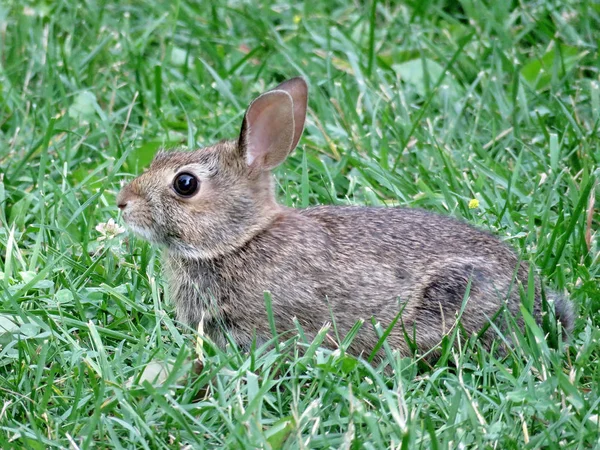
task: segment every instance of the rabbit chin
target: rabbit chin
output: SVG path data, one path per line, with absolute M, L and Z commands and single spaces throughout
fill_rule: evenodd
M 146 228 L 131 223 L 127 223 L 128 228 L 135 234 L 143 239 L 152 243 L 160 243 L 156 238 L 155 234 L 150 230 Z
M 209 259 L 218 255 L 217 253 L 200 250 L 191 245 L 177 239 L 170 238 L 168 239 L 162 239 L 149 229 L 132 223 L 127 223 L 128 228 L 135 234 L 141 238 L 153 244 L 163 245 L 167 247 L 170 253 L 187 259 Z
M 171 255 L 180 257 L 186 259 L 202 260 L 211 259 L 221 255 L 215 251 L 206 251 L 195 247 L 179 240 L 174 239 L 166 243 L 168 250 Z

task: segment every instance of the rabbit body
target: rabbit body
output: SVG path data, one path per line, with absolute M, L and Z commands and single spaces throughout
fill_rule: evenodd
M 271 169 L 282 162 L 296 145 L 303 128 L 306 105 L 306 84 L 295 78 L 260 96 L 247 110 L 239 139 L 192 152 L 159 152 L 148 171 L 124 188 L 117 199 L 126 222 L 142 237 L 166 247 L 166 271 L 178 318 L 195 328 L 202 319 L 205 331 L 216 344 L 226 346 L 229 337 L 245 349 L 255 340 L 259 345 L 272 338 L 263 295 L 268 290 L 278 334 L 294 330 L 296 319 L 309 339 L 327 322 L 333 322 L 342 338 L 360 318 L 365 322 L 349 349 L 353 354 L 370 353 L 379 339 L 369 321 L 374 317 L 384 329 L 401 313 L 401 317 L 388 336 L 388 343 L 406 356 L 411 352 L 404 333 L 414 339 L 421 352 L 432 350 L 453 327 L 466 298 L 460 321 L 466 333 L 478 332 L 506 305 L 513 314 L 520 308 L 519 282 L 527 287 L 528 265 L 519 261 L 513 250 L 493 236 L 457 220 L 416 209 L 394 208 L 322 206 L 304 209 L 285 208 L 275 201 Z M 566 329 L 572 327 L 571 303 L 555 295 L 554 300 L 557 316 Z M 541 314 L 540 286 L 536 281 L 534 314 L 539 321 Z M 494 334 L 484 333 L 484 343 L 489 346 Z M 327 339 L 323 345 L 334 345 Z
M 413 209 L 322 206 L 300 210 L 282 208 L 267 227 L 235 251 L 213 259 L 190 259 L 174 255 L 168 255 L 167 266 L 172 295 L 176 299 L 177 313 L 182 321 L 196 326 L 204 314 L 204 329 L 217 344 L 224 346 L 227 341 L 226 333 L 243 347 L 249 346 L 255 336 L 259 344 L 272 337 L 266 313 L 263 292 L 270 291 L 275 322 L 280 333 L 294 329 L 294 317 L 311 339 L 326 322 L 334 320 L 339 333 L 343 337 L 360 318 L 367 322 L 349 348 L 356 353 L 372 350 L 378 339 L 369 322 L 372 316 L 386 328 L 401 310 L 401 320 L 388 337 L 388 342 L 404 354 L 410 353 L 403 334 L 402 324 L 411 338 L 414 331 L 418 347 L 424 352 L 436 345 L 453 326 L 469 285 L 469 297 L 460 321 L 466 332 L 477 332 L 497 313 L 505 301 L 512 313 L 518 311 L 520 299 L 513 277 L 518 261 L 513 251 L 493 237 L 456 220 Z M 528 275 L 526 265 L 520 264 L 517 276 L 526 286 Z M 539 317 L 539 300 L 534 310 Z

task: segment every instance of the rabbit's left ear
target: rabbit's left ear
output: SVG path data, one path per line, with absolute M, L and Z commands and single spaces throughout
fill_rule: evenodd
M 249 167 L 261 170 L 269 170 L 281 164 L 297 145 L 303 131 L 306 116 L 308 92 L 307 84 L 301 77 L 288 80 L 272 90 L 262 94 L 251 103 L 245 115 L 239 139 L 239 147 L 243 154 Z

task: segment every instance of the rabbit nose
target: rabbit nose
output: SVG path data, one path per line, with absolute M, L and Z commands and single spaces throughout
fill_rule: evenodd
M 130 200 L 130 195 L 128 192 L 128 186 L 126 186 L 118 195 L 116 200 L 117 206 L 120 210 L 124 210 L 127 206 Z

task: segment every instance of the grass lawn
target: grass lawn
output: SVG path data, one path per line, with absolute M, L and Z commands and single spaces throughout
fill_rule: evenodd
M 496 1 L 492 0 L 323 1 L 317 2 L 56 0 L 44 2 L 5 0 L 0 4 L 0 449 L 13 448 L 367 448 L 600 448 L 600 272 L 598 230 L 600 216 L 594 206 L 600 172 L 600 3 L 587 0 Z M 160 251 L 106 223 L 112 218 L 120 224 L 114 199 L 122 183 L 140 173 L 160 147 L 199 146 L 237 135 L 245 107 L 252 98 L 287 78 L 303 74 L 310 84 L 309 116 L 300 147 L 277 172 L 280 200 L 287 205 L 358 204 L 418 207 L 458 217 L 500 236 L 537 267 L 548 286 L 572 297 L 578 317 L 569 350 L 532 325 L 516 335 L 517 344 L 504 358 L 484 351 L 475 339 L 447 338 L 441 360 L 432 366 L 419 357 L 401 359 L 388 346 L 385 364 L 396 368 L 394 375 L 342 353 L 349 340 L 339 335 L 341 350 L 331 353 L 296 336 L 275 349 L 258 348 L 246 355 L 231 347 L 222 353 L 205 344 L 205 370 L 193 376 L 196 333 L 175 322 L 160 264 Z M 160 363 L 171 368 L 163 382 L 146 380 Z

